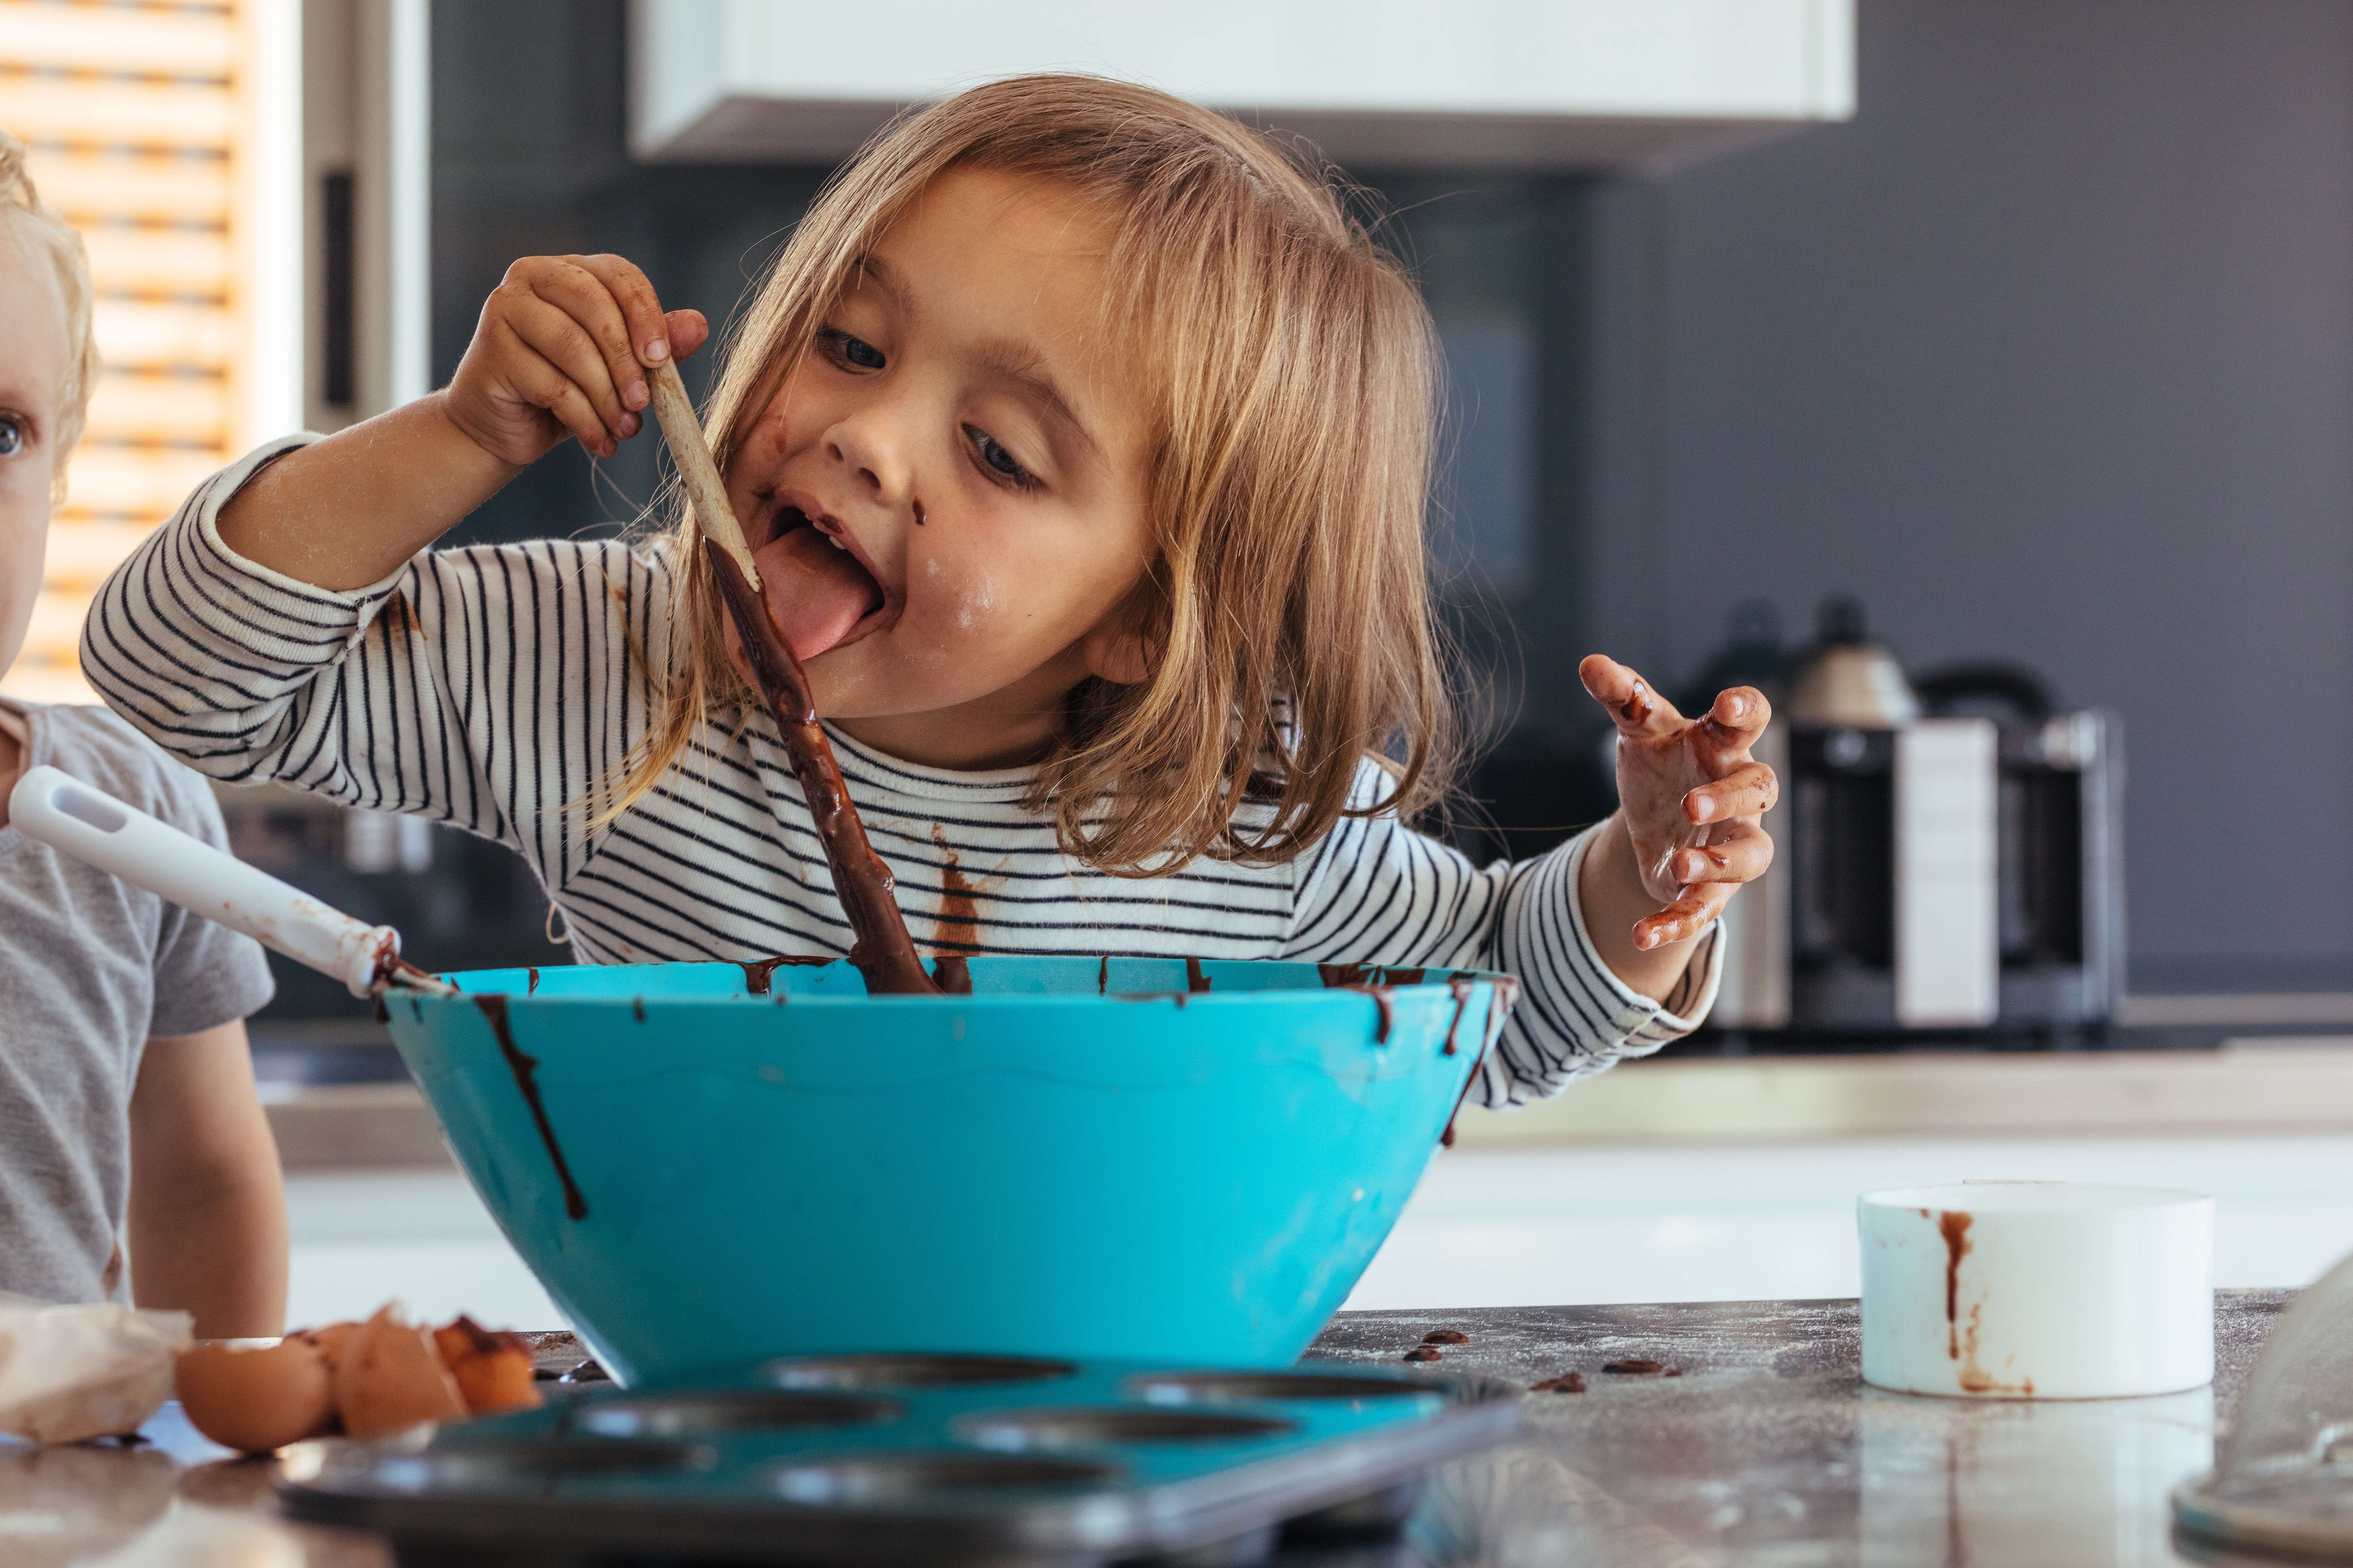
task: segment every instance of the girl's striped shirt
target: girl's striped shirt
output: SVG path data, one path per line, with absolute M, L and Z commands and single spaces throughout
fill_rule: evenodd
M 307 437 L 268 445 L 208 480 L 107 583 L 90 613 L 82 668 L 111 707 L 175 755 L 222 782 L 280 782 L 355 806 L 448 821 L 519 850 L 541 878 L 583 963 L 634 963 L 846 953 L 851 938 L 789 763 L 765 710 L 710 720 L 652 792 L 612 822 L 596 826 L 578 804 L 619 768 L 649 722 L 649 662 L 664 668 L 676 649 L 667 563 L 659 547 L 558 541 L 426 552 L 378 584 L 346 594 L 311 587 L 238 557 L 219 540 L 217 510 L 256 470 Z M 1274 868 L 1198 859 L 1167 875 L 1138 879 L 1095 872 L 1062 854 L 1050 820 L 1024 807 L 1029 771 L 955 772 L 898 761 L 828 729 L 844 775 L 919 944 L 934 952 L 1256 959 L 1506 970 L 1521 978 L 1524 995 L 1471 1090 L 1474 1104 L 1514 1106 L 1688 1033 L 1704 1015 L 1716 986 L 1720 942 L 1711 928 L 1683 980 L 1663 1003 L 1634 994 L 1601 963 L 1585 931 L 1575 889 L 1591 831 L 1538 858 L 1483 868 L 1388 815 L 1345 819 L 1307 853 Z M 1362 801 L 1383 782 L 1368 762 L 1357 780 Z

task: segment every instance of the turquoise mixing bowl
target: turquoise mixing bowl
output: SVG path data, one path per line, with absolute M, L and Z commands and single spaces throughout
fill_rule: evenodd
M 606 1366 L 624 1383 L 665 1381 L 767 1356 L 857 1350 L 948 1351 L 1270 1366 L 1294 1360 L 1367 1267 L 1425 1169 L 1487 1038 L 1496 976 L 1440 971 L 1375 973 L 1382 991 L 1334 987 L 1366 978 L 1300 963 L 975 957 L 971 995 L 871 997 L 846 962 L 754 973 L 732 963 L 491 971 L 448 975 L 464 995 L 396 995 L 389 1029 L 462 1167 L 505 1234 Z

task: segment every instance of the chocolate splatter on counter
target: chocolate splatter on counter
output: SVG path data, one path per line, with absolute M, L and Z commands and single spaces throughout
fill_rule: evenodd
M 1425 1334 L 1421 1342 L 1425 1344 L 1446 1345 L 1459 1345 L 1469 1342 L 1469 1335 L 1461 1331 L 1451 1329 L 1439 1329 Z
M 1205 973 L 1201 960 L 1197 957 L 1189 956 L 1185 959 L 1187 982 L 1187 993 L 1196 994 L 1206 994 L 1211 990 L 1211 983 Z
M 1583 1394 L 1586 1390 L 1586 1381 L 1580 1372 L 1570 1372 L 1530 1385 L 1530 1392 L 1562 1394 Z
M 510 1024 L 506 994 L 493 994 L 474 997 L 475 1004 L 489 1024 L 496 1042 L 530 1110 L 562 1185 L 566 1213 L 575 1221 L 584 1220 L 589 1212 L 586 1202 L 570 1172 L 534 1077 L 539 1060 L 517 1048 Z
M 1436 1347 L 1429 1344 L 1420 1344 L 1406 1352 L 1402 1359 L 1409 1363 L 1428 1363 L 1442 1360 L 1443 1352 Z
M 1601 1369 L 1604 1373 L 1620 1375 L 1658 1375 L 1665 1370 L 1664 1364 L 1655 1360 L 1647 1358 L 1628 1358 L 1606 1363 Z

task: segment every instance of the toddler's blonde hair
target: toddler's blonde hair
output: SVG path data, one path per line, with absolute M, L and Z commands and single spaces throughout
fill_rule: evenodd
M 1053 814 L 1063 849 L 1081 862 L 1124 876 L 1164 873 L 1201 854 L 1266 865 L 1295 858 L 1347 814 L 1419 810 L 1441 793 L 1452 757 L 1453 721 L 1430 616 L 1423 526 L 1434 426 L 1434 333 L 1426 306 L 1398 264 L 1348 212 L 1336 183 L 1235 121 L 1156 90 L 1085 76 L 1030 76 L 984 86 L 902 119 L 832 178 L 771 267 L 725 343 L 704 419 L 723 469 L 852 280 L 860 258 L 930 181 L 962 167 L 1053 181 L 1090 200 L 1112 232 L 1103 330 L 1133 354 L 1154 424 L 1148 492 L 1156 550 L 1135 604 L 1152 656 L 1149 678 L 1128 687 L 1089 679 L 1071 692 L 1062 738 L 1039 767 L 1032 805 Z M 666 518 L 685 654 L 669 676 L 647 736 L 620 785 L 613 815 L 651 788 L 713 710 L 755 701 L 725 657 L 719 600 L 690 510 L 680 503 Z M 1388 774 L 1378 801 L 1350 800 L 1360 763 L 1370 756 Z
M 26 148 L 5 129 L 0 129 L 0 229 L 26 239 L 34 253 L 46 258 L 54 271 L 65 306 L 68 348 L 65 384 L 59 389 L 58 426 L 51 435 L 55 455 L 54 494 L 63 497 L 67 459 L 83 432 L 90 395 L 100 369 L 92 325 L 93 288 L 83 243 L 78 232 L 40 199 L 26 166 Z

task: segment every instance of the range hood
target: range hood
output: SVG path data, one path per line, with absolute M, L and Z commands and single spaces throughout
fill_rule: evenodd
M 993 78 L 1029 71 L 1075 69 L 1142 81 L 1310 140 L 1344 166 L 1544 170 L 1652 169 L 1773 132 L 1853 113 L 1853 0 L 864 0 L 840 6 L 763 0 L 632 0 L 630 138 L 637 157 L 661 162 L 827 163 L 843 157 L 900 110 Z

